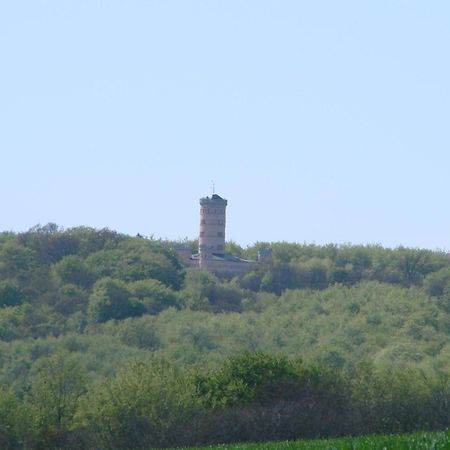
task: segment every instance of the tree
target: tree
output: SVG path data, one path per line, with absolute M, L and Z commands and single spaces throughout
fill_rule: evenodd
M 219 279 L 212 273 L 204 271 L 189 270 L 186 274 L 184 283 L 184 287 L 181 294 L 186 296 L 186 304 L 196 310 L 205 310 L 217 313 L 227 311 L 241 312 L 242 308 L 241 303 L 244 294 L 239 287 L 230 283 L 221 283 Z
M 310 287 L 310 270 L 306 267 L 289 263 L 275 263 L 264 276 L 261 281 L 261 289 L 265 291 L 281 294 L 285 289 L 297 289 Z
M 5 449 L 16 449 L 29 448 L 29 441 L 30 439 L 28 418 L 25 412 L 24 404 L 11 392 L 0 386 L 0 448 Z
M 208 305 L 208 300 L 207 288 L 211 289 L 219 284 L 219 279 L 213 274 L 207 271 L 191 270 L 187 270 L 183 285 L 182 295 L 185 297 L 186 304 L 194 310 L 198 310 L 207 309 Z
M 116 377 L 97 386 L 89 396 L 85 397 L 77 417 L 77 422 L 82 426 L 91 430 L 93 440 L 97 447 L 112 449 L 173 447 L 175 443 L 185 442 L 189 433 L 189 428 L 183 425 L 190 417 L 189 406 L 192 390 L 187 377 L 182 377 L 176 367 L 162 360 L 152 359 L 149 363 L 138 362 L 124 370 L 120 371 Z
M 88 302 L 88 296 L 87 292 L 83 289 L 75 285 L 71 284 L 65 284 L 59 288 L 56 295 L 56 299 L 54 305 L 54 309 L 59 313 L 65 316 L 68 316 L 77 312 L 81 312 L 85 313 L 87 308 Z
M 425 276 L 432 271 L 432 265 L 430 259 L 430 251 L 414 249 L 407 249 L 400 247 L 397 251 L 397 262 L 396 267 L 401 275 L 401 281 L 403 284 L 408 286 L 412 284 L 420 284 Z
M 149 279 L 156 279 L 176 290 L 181 286 L 183 274 L 182 269 L 182 265 L 174 251 L 170 249 L 169 245 L 160 242 L 137 238 L 127 238 L 122 241 L 113 249 L 105 249 L 89 256 L 86 261 L 88 265 L 95 274 L 100 277 L 105 277 L 109 276 L 127 282 Z
M 22 303 L 23 295 L 17 284 L 14 282 L 8 281 L 0 281 L 0 307 L 5 306 L 16 306 Z
M 63 230 L 53 223 L 49 223 L 43 226 L 37 225 L 25 233 L 21 233 L 18 237 L 19 242 L 26 247 L 31 248 L 38 254 L 42 262 L 46 264 L 57 262 L 65 256 L 77 253 L 80 246 L 80 242 L 77 236 L 72 235 L 70 232 Z
M 129 317 L 142 315 L 145 310 L 143 305 L 131 299 L 131 293 L 125 283 L 121 281 L 108 278 L 103 278 L 95 283 L 92 294 L 89 299 L 88 315 L 93 322 L 105 322 L 111 319 L 120 320 Z
M 85 288 L 90 288 L 97 278 L 82 258 L 76 255 L 70 255 L 53 265 L 53 272 L 60 283 L 69 284 L 73 284 Z
M 144 349 L 155 350 L 159 347 L 160 343 L 156 333 L 156 328 L 155 324 L 156 320 L 156 316 L 144 315 L 143 317 L 126 319 L 120 322 L 115 329 L 117 329 L 116 334 L 123 343 L 131 347 L 142 348 Z
M 427 276 L 424 282 L 424 286 L 428 294 L 437 297 L 443 296 L 446 290 L 450 288 L 450 267 L 446 267 L 442 269 Z
M 159 281 L 152 279 L 147 279 L 134 282 L 129 284 L 128 287 L 135 299 L 145 306 L 146 312 L 156 315 L 163 310 L 169 307 L 178 307 L 178 299 L 176 293 L 171 289 Z
M 34 429 L 38 438 L 38 447 L 46 448 L 60 447 L 64 442 L 76 411 L 80 397 L 86 390 L 86 370 L 77 356 L 61 351 L 51 356 L 39 359 L 35 365 L 31 379 L 31 390 L 26 399 L 27 403 L 30 407 L 33 415 Z
M 253 400 L 259 389 L 263 388 L 269 384 L 297 378 L 297 371 L 294 363 L 284 356 L 276 355 L 270 355 L 259 352 L 246 352 L 239 355 L 229 357 L 218 371 L 205 375 L 197 375 L 195 383 L 197 395 L 206 406 L 213 407 L 222 407 L 238 403 L 245 403 Z
M 12 278 L 21 278 L 22 274 L 34 269 L 37 267 L 37 255 L 33 250 L 26 248 L 14 241 L 8 241 L 0 247 L 0 276 Z

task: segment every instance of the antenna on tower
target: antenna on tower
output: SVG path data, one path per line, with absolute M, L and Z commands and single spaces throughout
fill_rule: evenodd
M 212 192 L 213 196 L 215 193 L 215 184 L 214 180 L 211 181 Z

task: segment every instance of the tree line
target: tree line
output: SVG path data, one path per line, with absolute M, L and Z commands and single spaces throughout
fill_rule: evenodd
M 244 441 L 266 441 L 379 433 L 390 433 L 442 429 L 449 426 L 450 388 L 448 378 L 431 377 L 420 371 L 379 370 L 363 365 L 347 376 L 329 368 L 282 355 L 272 355 L 259 352 L 246 352 L 228 358 L 218 367 L 193 366 L 187 371 L 162 359 L 152 358 L 146 361 L 137 361 L 101 383 L 88 387 L 86 383 L 86 372 L 82 364 L 68 354 L 59 353 L 42 360 L 39 368 L 33 375 L 29 390 L 21 400 L 5 389 L 0 397 L 0 444 L 1 448 L 140 449 L 203 445 Z
M 196 241 L 171 242 L 82 227 L 65 230 L 50 224 L 21 233 L 0 232 L 0 410 L 1 448 L 146 448 L 156 446 L 196 445 L 237 440 L 270 439 L 433 429 L 448 426 L 449 408 L 450 326 L 450 257 L 446 252 L 404 248 L 386 249 L 379 246 L 323 246 L 289 243 L 259 243 L 245 249 L 234 243 L 227 243 L 227 252 L 256 260 L 258 247 L 270 247 L 274 257 L 248 273 L 232 279 L 185 267 L 176 250 L 182 245 L 196 249 Z
M 196 241 L 180 243 L 126 236 L 107 229 L 96 230 L 85 227 L 63 230 L 52 224 L 35 227 L 24 233 L 0 233 L 0 305 L 3 309 L 0 318 L 0 339 L 11 340 L 24 336 L 37 337 L 63 334 L 74 327 L 78 330 L 90 324 L 123 319 L 149 314 L 156 315 L 168 308 L 203 310 L 211 312 L 243 311 L 243 300 L 254 300 L 259 294 L 270 293 L 279 296 L 287 290 L 305 289 L 322 290 L 335 285 L 351 286 L 366 281 L 377 281 L 404 287 L 416 286 L 425 289 L 426 293 L 447 303 L 450 295 L 450 256 L 444 252 L 405 248 L 385 249 L 379 246 L 323 246 L 282 243 L 259 243 L 245 249 L 234 243 L 227 243 L 227 250 L 247 258 L 256 258 L 258 248 L 262 246 L 273 248 L 273 260 L 234 280 L 220 279 L 211 274 L 186 270 L 176 250 L 177 246 L 188 245 L 195 249 Z

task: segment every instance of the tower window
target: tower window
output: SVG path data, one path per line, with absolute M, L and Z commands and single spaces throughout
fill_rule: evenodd
M 201 224 L 206 224 L 206 220 L 204 219 L 202 219 L 201 222 Z
M 204 235 L 204 231 L 200 231 L 200 237 L 203 237 Z
M 222 231 L 218 231 L 217 234 L 218 237 L 223 237 L 223 232 Z

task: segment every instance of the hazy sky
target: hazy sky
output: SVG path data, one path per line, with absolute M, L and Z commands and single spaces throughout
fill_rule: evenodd
M 54 222 L 65 227 L 83 225 L 173 239 L 197 237 L 199 197 L 211 194 L 211 179 L 215 180 L 216 192 L 229 200 L 227 238 L 246 246 L 257 241 L 288 241 L 324 243 L 380 243 L 384 245 L 450 249 L 450 1 L 396 0 L 347 1 L 179 0 L 0 0 L 0 230 L 24 231 L 38 223 Z

